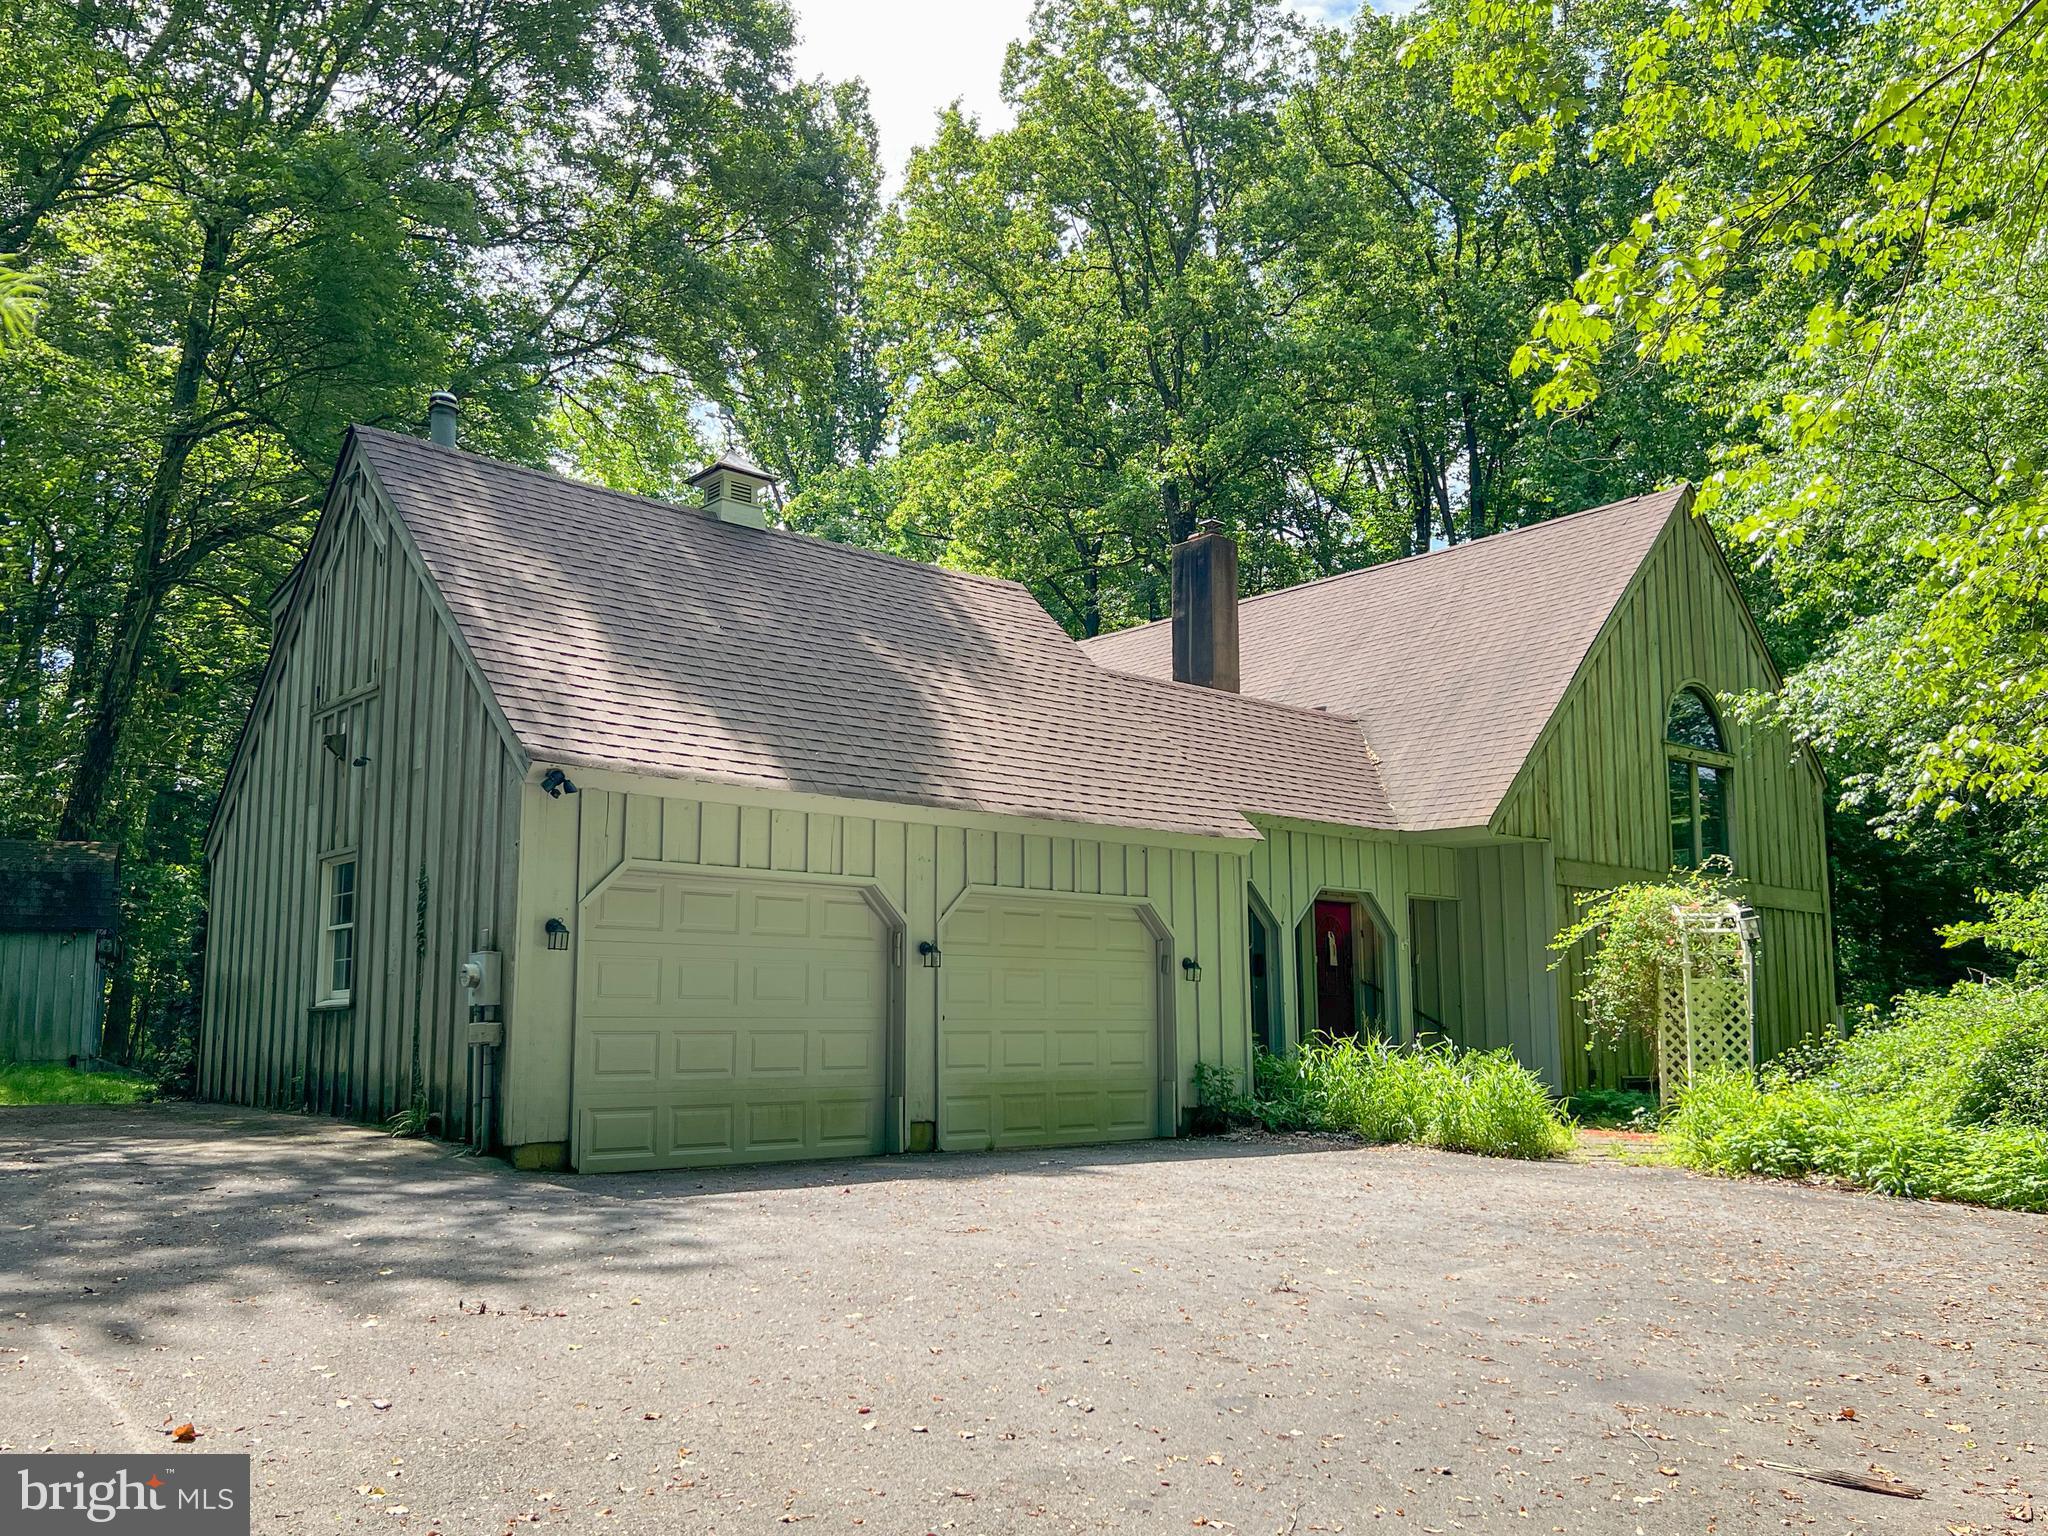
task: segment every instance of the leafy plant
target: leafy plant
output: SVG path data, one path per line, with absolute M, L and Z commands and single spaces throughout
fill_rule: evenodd
M 1198 1091 L 1223 1114 L 1243 1118 L 1275 1131 L 1347 1132 L 1373 1142 L 1405 1142 L 1494 1156 L 1535 1159 L 1559 1156 L 1571 1146 L 1571 1130 L 1541 1084 L 1509 1051 L 1470 1052 L 1448 1045 L 1408 1048 L 1350 1040 L 1309 1042 L 1285 1058 L 1259 1052 L 1249 1093 L 1239 1091 L 1235 1075 L 1219 1067 L 1197 1074 Z
M 1952 947 L 1976 940 L 1993 949 L 2019 957 L 2018 979 L 2024 982 L 2048 982 L 2048 885 L 2029 893 L 1977 891 L 1977 900 L 1989 910 L 1987 918 L 1950 924 L 1941 931 L 1944 941 Z
M 1841 1042 L 1832 1052 L 1765 1069 L 1755 1081 L 1742 1074 L 1714 1073 L 1683 1093 L 1666 1127 L 1679 1160 L 1707 1169 L 1782 1177 L 1827 1176 L 1894 1195 L 1961 1200 L 2025 1210 L 2048 1210 L 2048 989 L 1972 983 L 1944 993 L 1905 998 L 1892 1019 Z
M 1705 910 L 1731 902 L 1735 887 L 1727 861 L 1716 858 L 1691 871 L 1676 871 L 1664 882 L 1621 885 L 1586 900 L 1577 920 L 1562 930 L 1549 945 L 1560 958 L 1551 967 L 1562 965 L 1564 956 L 1584 942 L 1590 946 L 1578 999 L 1586 1006 L 1590 1044 L 1618 1044 L 1633 1036 L 1656 1041 L 1664 973 L 1681 959 L 1681 939 L 1675 910 Z M 1731 935 L 1704 941 L 1695 936 L 1690 950 L 1693 965 L 1734 975 L 1739 964 L 1739 939 Z
M 1661 1107 L 1656 1094 L 1632 1090 L 1595 1088 L 1574 1093 L 1565 1103 L 1565 1110 L 1575 1122 L 1586 1126 L 1644 1131 L 1655 1131 L 1660 1120 Z

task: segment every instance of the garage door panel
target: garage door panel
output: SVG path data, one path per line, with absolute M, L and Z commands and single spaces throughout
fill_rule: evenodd
M 1124 1089 L 1110 1092 L 1107 1096 L 1109 1122 L 1120 1136 L 1135 1138 L 1149 1137 L 1156 1134 L 1155 1098 L 1153 1090 Z
M 801 895 L 791 896 L 756 894 L 748 904 L 749 927 L 755 935 L 766 937 L 810 937 L 812 925 L 812 903 Z
M 593 996 L 605 1004 L 654 1003 L 660 998 L 662 990 L 662 966 L 659 954 L 641 954 L 623 948 L 598 955 L 593 964 L 590 985 Z
M 712 876 L 650 873 L 624 877 L 589 907 L 580 973 L 575 1074 L 578 1167 L 602 1171 L 873 1153 L 884 1149 L 886 1129 L 888 953 L 884 923 L 859 893 L 787 880 L 764 885 Z M 645 926 L 650 910 L 663 914 L 658 929 Z M 604 920 L 614 910 L 625 915 L 621 927 Z
M 712 957 L 692 957 L 675 961 L 671 968 L 671 987 L 666 1001 L 702 1005 L 714 1003 L 734 1004 L 738 997 L 738 964 L 730 958 Z
M 598 1078 L 612 1082 L 651 1086 L 657 1074 L 660 1041 L 657 1032 L 635 1033 L 621 1031 L 608 1033 L 597 1041 L 593 1053 L 593 1071 Z
M 992 1066 L 991 1037 L 986 1031 L 962 1027 L 946 1030 L 942 1040 L 943 1063 L 946 1068 L 975 1073 L 984 1073 Z
M 587 1148 L 596 1155 L 609 1158 L 651 1156 L 655 1145 L 655 1112 L 648 1108 L 595 1110 L 589 1113 L 586 1123 Z
M 663 927 L 663 892 L 653 887 L 620 885 L 608 890 L 600 899 L 593 911 L 593 920 L 609 929 L 621 932 L 639 931 L 657 934 Z
M 1096 904 L 992 897 L 965 901 L 949 915 L 942 938 L 941 1145 L 950 1148 L 1073 1144 L 1156 1135 L 1156 943 L 1149 928 L 1130 912 Z
M 827 963 L 819 968 L 820 1001 L 837 1009 L 865 1010 L 879 1004 L 876 988 L 879 978 L 874 969 L 866 966 Z
M 1104 1057 L 1111 1054 L 1101 1035 L 1091 1031 L 1061 1030 L 1056 1034 L 1057 1050 L 1056 1065 L 1064 1071 L 1092 1069 L 1104 1064 Z
M 684 933 L 732 936 L 740 931 L 740 905 L 738 893 L 730 890 L 717 891 L 680 889 L 676 893 L 677 914 L 674 928 Z
M 678 1158 L 729 1159 L 737 1156 L 738 1148 L 734 1133 L 735 1121 L 734 1106 L 729 1103 L 675 1105 L 671 1107 L 669 1154 Z
M 675 1075 L 680 1079 L 732 1078 L 739 1044 L 736 1033 L 705 1033 L 671 1037 Z

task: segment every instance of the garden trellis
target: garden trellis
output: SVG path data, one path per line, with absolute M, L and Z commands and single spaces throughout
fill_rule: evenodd
M 1704 1071 L 1718 1067 L 1750 1071 L 1755 1061 L 1755 962 L 1759 921 L 1753 910 L 1733 901 L 1706 907 L 1673 906 L 1672 913 L 1677 939 L 1675 955 L 1662 966 L 1658 1040 L 1660 1098 L 1667 1104 Z

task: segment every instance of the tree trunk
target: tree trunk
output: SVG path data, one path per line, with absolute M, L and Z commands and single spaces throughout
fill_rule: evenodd
M 205 224 L 200 260 L 188 305 L 162 449 L 144 503 L 135 562 L 120 605 L 104 667 L 94 687 L 80 754 L 59 820 L 59 839 L 91 839 L 101 835 L 111 795 L 113 774 L 130 707 L 149 656 L 158 617 L 170 584 L 164 567 L 172 514 L 184 490 L 184 478 L 191 454 L 204 435 L 197 407 L 213 336 L 214 306 L 227 264 L 232 231 L 224 215 Z
M 1467 462 L 1469 539 L 1477 539 L 1485 536 L 1488 531 L 1487 487 L 1481 462 L 1478 424 L 1475 419 L 1476 399 L 1469 390 L 1461 395 L 1465 453 Z

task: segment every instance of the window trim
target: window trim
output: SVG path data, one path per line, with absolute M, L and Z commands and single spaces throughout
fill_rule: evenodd
M 353 984 L 359 951 L 356 939 L 360 926 L 361 871 L 356 849 L 344 847 L 324 855 L 318 862 L 315 915 L 318 926 L 316 989 L 315 1008 L 333 1010 L 349 1008 L 353 1003 Z M 345 865 L 351 869 L 349 920 L 345 923 L 333 922 L 334 872 Z M 349 987 L 337 989 L 332 983 L 337 958 L 335 934 L 345 931 L 349 934 Z

